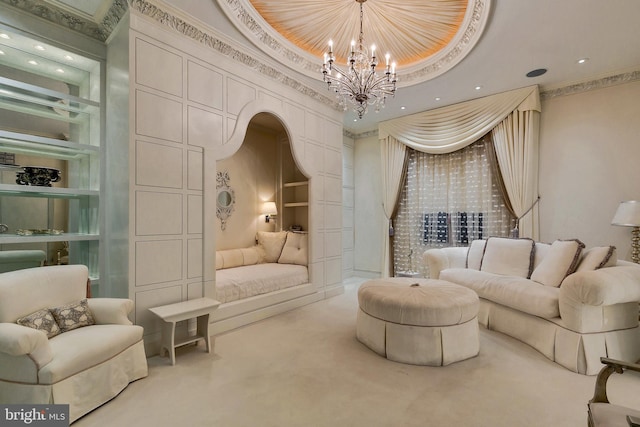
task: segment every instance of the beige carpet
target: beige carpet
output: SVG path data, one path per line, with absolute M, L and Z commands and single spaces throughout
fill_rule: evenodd
M 480 328 L 480 356 L 445 367 L 420 367 L 391 362 L 375 354 L 355 339 L 356 293 L 358 282 L 352 280 L 347 284 L 345 294 L 301 308 L 217 337 L 214 354 L 204 353 L 202 345 L 179 348 L 175 367 L 170 365 L 167 358 L 151 357 L 149 376 L 132 384 L 113 400 L 77 421 L 73 426 L 184 426 L 255 426 L 259 427 L 312 426 L 586 426 L 586 404 L 592 395 L 595 378 L 573 373 L 548 360 L 530 347 L 507 336 Z M 609 397 L 613 401 L 640 408 L 640 377 L 628 373 L 612 379 Z

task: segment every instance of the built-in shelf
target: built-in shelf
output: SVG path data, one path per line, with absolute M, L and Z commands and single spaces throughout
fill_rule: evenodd
M 308 181 L 301 181 L 299 182 L 291 182 L 285 183 L 282 185 L 286 188 L 295 187 L 306 186 L 308 185 Z
M 284 203 L 284 207 L 287 208 L 304 207 L 308 206 L 308 202 L 292 202 L 290 203 Z
M 69 188 L 34 186 L 28 186 L 8 184 L 0 184 L 0 195 L 9 196 L 32 197 L 54 198 L 69 199 L 74 199 L 88 197 L 99 197 L 99 191 Z
M 48 243 L 64 241 L 72 242 L 81 241 L 88 241 L 99 240 L 100 235 L 96 234 L 70 233 L 61 233 L 63 234 L 47 235 L 42 235 L 36 234 L 27 236 L 14 234 L 0 234 L 0 244 L 31 243 Z

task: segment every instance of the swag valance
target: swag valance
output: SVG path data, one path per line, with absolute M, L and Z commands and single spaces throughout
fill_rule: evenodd
M 463 148 L 478 140 L 494 128 L 504 119 L 515 110 L 522 111 L 535 111 L 540 112 L 540 103 L 538 86 L 531 86 L 436 109 L 418 113 L 379 123 L 379 139 L 384 139 L 391 136 L 403 144 L 419 151 L 435 154 L 449 153 Z

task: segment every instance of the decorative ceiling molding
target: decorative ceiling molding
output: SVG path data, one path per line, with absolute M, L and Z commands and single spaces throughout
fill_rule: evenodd
M 322 58 L 302 49 L 279 33 L 258 13 L 249 0 L 216 0 L 231 22 L 251 41 L 266 54 L 287 66 L 312 78 L 317 78 L 321 73 Z M 480 38 L 488 20 L 491 7 L 491 0 L 468 0 L 468 5 L 459 29 L 446 45 L 431 55 L 412 64 L 406 64 L 398 68 L 398 86 L 403 87 L 410 86 L 432 79 L 454 67 L 458 63 L 470 52 Z M 396 6 L 394 2 L 388 2 L 378 7 L 387 7 L 392 8 Z M 324 12 L 331 8 L 325 7 Z M 299 7 L 302 12 L 306 9 Z
M 109 9 L 100 23 L 95 22 L 78 16 L 67 11 L 37 0 L 0 0 L 3 3 L 45 20 L 102 42 L 105 42 L 120 20 L 124 15 L 128 9 L 127 0 L 113 0 Z
M 541 92 L 541 99 L 545 100 L 561 96 L 565 96 L 613 86 L 620 84 L 628 83 L 636 81 L 640 81 L 640 70 L 636 70 L 628 72 L 621 73 L 606 77 L 566 86 L 554 89 L 546 90 Z
M 215 35 L 215 30 L 209 27 L 207 29 L 199 28 L 200 24 L 188 22 L 184 19 L 173 15 L 169 12 L 146 0 L 129 0 L 129 6 L 132 10 L 153 20 L 160 25 L 166 27 L 211 49 L 258 72 L 263 75 L 336 110 L 343 111 L 334 98 L 330 98 L 292 78 L 281 71 L 243 51 L 240 45 L 234 43 L 230 40 L 224 41 L 222 36 Z

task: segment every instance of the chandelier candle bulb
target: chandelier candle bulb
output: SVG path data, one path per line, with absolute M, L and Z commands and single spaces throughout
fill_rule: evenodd
M 389 67 L 390 54 L 388 52 L 385 56 L 387 68 Z

